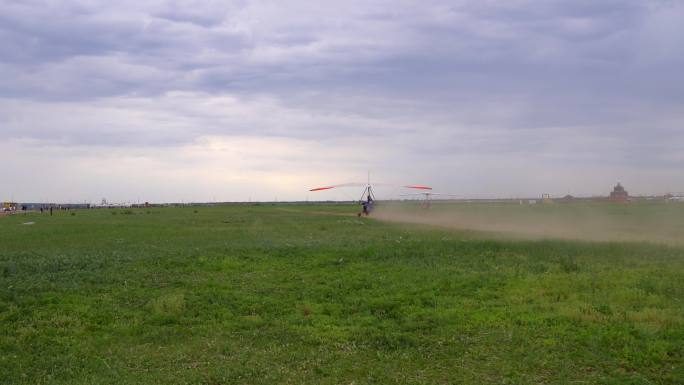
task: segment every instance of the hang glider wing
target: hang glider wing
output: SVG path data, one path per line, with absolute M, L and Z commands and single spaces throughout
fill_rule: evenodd
M 411 189 L 426 191 L 430 191 L 433 189 L 431 187 L 423 185 L 414 185 L 416 184 L 408 185 L 399 185 L 384 183 L 374 183 L 370 184 L 366 183 L 345 183 L 343 184 L 332 185 L 326 186 L 313 188 L 308 191 L 312 192 L 321 191 L 327 190 L 344 187 L 364 187 L 368 188 L 373 187 L 382 186 Z
M 427 191 L 425 192 L 420 192 L 403 194 L 399 195 L 401 196 L 444 196 L 455 197 L 459 197 L 459 195 L 454 194 L 442 193 Z
M 428 186 L 418 185 L 404 185 L 406 186 L 402 186 L 402 187 L 410 189 L 428 190 L 432 190 L 432 188 Z
M 308 191 L 312 191 L 310 192 L 328 190 L 336 188 L 345 187 L 363 187 L 367 185 L 363 183 L 344 183 L 346 184 L 341 184 L 328 186 L 313 188 Z
M 346 184 L 341 184 L 319 187 L 313 188 L 308 191 L 312 191 L 310 192 L 316 191 L 320 191 L 343 187 L 364 187 L 368 185 L 364 183 L 344 183 Z M 427 190 L 432 190 L 432 188 L 428 186 L 420 185 L 404 185 L 399 187 L 410 189 Z M 391 184 L 383 183 L 373 183 L 372 186 L 397 186 Z

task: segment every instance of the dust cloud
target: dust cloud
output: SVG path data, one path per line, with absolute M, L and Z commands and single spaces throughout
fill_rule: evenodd
M 377 207 L 374 217 L 383 221 L 419 224 L 458 230 L 484 232 L 501 237 L 536 239 L 569 239 L 595 241 L 632 241 L 684 245 L 684 205 L 671 203 L 634 203 L 630 204 L 586 203 L 522 205 L 510 203 L 470 203 L 456 204 L 436 203 L 429 209 L 422 209 L 415 204 L 388 204 Z

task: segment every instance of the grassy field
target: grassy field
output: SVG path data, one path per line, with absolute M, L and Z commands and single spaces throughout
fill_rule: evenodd
M 0 384 L 114 384 L 137 383 L 211 384 L 388 384 L 488 384 L 684 384 L 684 247 L 675 243 L 601 242 L 540 239 L 512 239 L 479 232 L 354 217 L 355 206 L 224 206 L 220 207 L 81 211 L 0 217 Z M 619 223 L 646 223 L 665 214 L 675 236 L 684 228 L 684 211 L 680 205 L 596 205 L 608 217 L 620 216 Z M 488 210 L 513 223 L 518 212 L 537 219 L 585 210 L 581 204 L 572 208 L 469 206 L 458 210 Z

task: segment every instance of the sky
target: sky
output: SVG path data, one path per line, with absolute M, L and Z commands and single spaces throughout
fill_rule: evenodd
M 4 174 L 0 181 L 0 200 L 71 202 L 157 202 L 357 199 L 356 189 L 308 193 L 309 187 L 365 180 L 369 170 L 373 181 L 398 184 L 425 183 L 438 191 L 468 197 L 522 197 L 607 194 L 618 180 L 633 194 L 659 194 L 684 190 L 684 1 L 579 0 L 323 1 L 72 1 L 0 0 L 0 160 Z

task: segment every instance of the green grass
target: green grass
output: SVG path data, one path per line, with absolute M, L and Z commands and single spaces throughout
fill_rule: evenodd
M 356 206 L 224 206 L 220 207 L 79 211 L 71 213 L 0 217 L 0 384 L 110 384 L 141 383 L 272 384 L 276 383 L 331 384 L 505 383 L 682 384 L 684 373 L 684 246 L 649 243 L 503 239 L 480 233 L 387 222 L 336 214 L 354 214 Z M 663 206 L 627 206 L 616 209 L 608 204 L 607 209 L 637 222 Z

